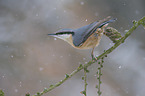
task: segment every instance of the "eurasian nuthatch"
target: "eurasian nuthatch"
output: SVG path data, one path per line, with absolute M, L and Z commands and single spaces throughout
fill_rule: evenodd
M 99 21 L 95 21 L 95 22 L 90 24 L 77 29 L 62 29 L 56 32 L 57 33 L 48 34 L 48 35 L 56 37 L 61 39 L 67 42 L 75 48 L 82 49 L 88 49 L 92 48 L 92 50 L 91 55 L 93 59 L 93 56 L 96 60 L 96 57 L 94 57 L 93 52 L 95 47 L 98 46 L 99 43 L 104 31 L 105 27 L 110 23 L 115 21 L 117 19 L 111 19 L 111 18 L 109 15 L 108 17 L 104 19 Z

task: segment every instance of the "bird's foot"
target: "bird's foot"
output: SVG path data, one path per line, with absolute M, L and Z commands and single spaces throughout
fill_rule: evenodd
M 92 55 L 91 54 L 92 60 L 93 62 L 94 60 L 97 61 L 98 60 L 96 56 Z

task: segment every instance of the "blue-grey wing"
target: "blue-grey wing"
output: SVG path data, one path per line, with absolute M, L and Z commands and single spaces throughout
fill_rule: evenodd
M 117 19 L 110 19 L 112 20 L 107 20 L 106 22 L 106 20 L 102 22 L 99 22 L 97 21 L 90 24 L 77 29 L 73 30 L 74 31 L 73 40 L 73 44 L 76 46 L 81 46 L 81 44 L 82 44 L 87 40 L 89 36 L 93 34 L 97 29 L 98 28 L 100 28 L 106 24 L 112 22 L 113 22 Z
M 73 44 L 76 46 L 80 46 L 82 44 L 86 37 L 90 32 L 91 31 L 87 31 L 96 23 L 97 23 L 97 21 L 95 22 L 90 24 L 82 27 L 74 30 L 73 40 Z

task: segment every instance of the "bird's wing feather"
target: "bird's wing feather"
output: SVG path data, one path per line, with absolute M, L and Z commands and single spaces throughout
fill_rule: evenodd
M 80 46 L 87 40 L 89 36 L 93 34 L 96 30 L 98 28 L 100 28 L 106 24 L 110 23 L 115 21 L 117 19 L 113 19 L 107 18 L 105 19 L 98 22 L 99 21 L 97 21 L 88 25 L 82 27 L 74 30 L 75 34 L 74 32 L 73 40 L 73 44 L 76 46 Z

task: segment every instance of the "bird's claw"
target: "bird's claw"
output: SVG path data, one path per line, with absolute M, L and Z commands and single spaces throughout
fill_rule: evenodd
M 91 54 L 92 60 L 98 61 L 96 60 L 98 60 L 96 56 L 92 55 Z

